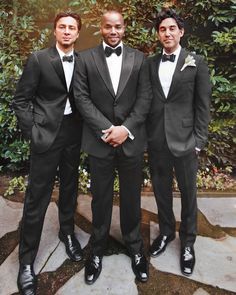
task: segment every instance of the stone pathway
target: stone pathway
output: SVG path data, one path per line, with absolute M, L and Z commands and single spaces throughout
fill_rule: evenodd
M 104 257 L 102 274 L 94 285 L 89 286 L 84 283 L 84 269 L 82 265 L 71 274 L 67 275 L 65 281 L 61 282 L 58 278 L 64 275 L 58 271 L 63 269 L 67 271 L 78 266 L 68 260 L 64 250 L 64 245 L 58 240 L 58 212 L 56 203 L 51 201 L 46 215 L 40 247 L 35 264 L 35 272 L 50 283 L 54 292 L 50 288 L 41 290 L 38 287 L 38 294 L 81 295 L 93 294 L 98 295 L 125 295 L 150 294 L 155 295 L 178 294 L 182 295 L 229 294 L 236 294 L 236 197 L 206 197 L 202 196 L 198 199 L 199 213 L 204 224 L 199 226 L 199 235 L 195 244 L 196 262 L 194 274 L 189 278 L 182 276 L 179 267 L 179 242 L 178 233 L 176 233 L 176 239 L 169 245 L 164 253 L 160 257 L 150 259 L 150 281 L 146 284 L 137 283 L 131 268 L 130 259 L 127 255 L 120 253 Z M 0 246 L 5 245 L 9 234 L 18 233 L 19 224 L 22 214 L 23 204 L 7 200 L 0 196 Z M 9 295 L 17 293 L 16 278 L 18 270 L 18 247 L 17 242 L 15 247 L 2 261 L 0 268 L 0 295 Z M 158 235 L 158 225 L 156 215 L 156 204 L 153 196 L 142 196 L 143 215 L 142 222 L 142 229 L 146 246 Z M 77 211 L 81 221 L 91 228 L 91 197 L 81 194 L 78 199 L 78 206 Z M 122 243 L 119 220 L 119 206 L 114 205 L 112 222 L 110 234 L 116 241 Z M 86 226 L 80 228 L 76 226 L 76 235 L 84 249 L 89 240 L 90 232 Z M 174 208 L 176 220 L 180 222 L 180 198 L 174 198 Z M 167 291 L 160 292 L 161 284 L 166 285 Z M 168 286 L 171 280 L 174 287 Z M 181 288 L 180 293 L 176 288 Z

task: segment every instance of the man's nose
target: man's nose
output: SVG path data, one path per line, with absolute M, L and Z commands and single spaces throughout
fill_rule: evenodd
M 69 33 L 69 28 L 67 27 L 65 27 L 65 32 L 64 30 L 65 34 L 67 34 Z
M 170 35 L 170 30 L 168 29 L 165 31 L 165 35 L 168 36 Z
M 116 33 L 116 31 L 114 27 L 111 28 L 111 33 Z

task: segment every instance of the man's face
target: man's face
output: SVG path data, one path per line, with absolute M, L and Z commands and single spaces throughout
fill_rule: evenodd
M 117 12 L 109 12 L 104 15 L 103 15 L 100 28 L 100 31 L 105 43 L 112 47 L 116 47 L 121 41 L 123 37 L 125 29 L 124 22 L 122 15 Z
M 79 32 L 77 22 L 74 18 L 73 18 L 69 16 L 67 17 L 63 17 L 59 19 L 56 25 L 56 27 L 54 31 L 54 35 L 56 39 L 58 47 L 63 51 L 67 51 L 73 48 L 75 42 L 79 36 Z
M 180 42 L 180 40 L 184 33 L 184 29 L 179 29 L 175 19 L 171 18 L 165 18 L 161 23 L 159 27 L 158 33 L 158 37 L 166 52 L 170 54 L 176 50 L 177 49 Z

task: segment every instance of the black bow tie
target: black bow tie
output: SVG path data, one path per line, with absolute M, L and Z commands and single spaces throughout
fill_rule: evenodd
M 169 55 L 163 54 L 162 57 L 162 62 L 168 61 L 173 62 L 175 61 L 175 55 L 173 54 Z
M 73 55 L 68 56 L 64 55 L 62 59 L 64 63 L 65 62 L 73 62 Z
M 122 50 L 121 46 L 118 47 L 114 49 L 110 47 L 106 46 L 105 49 L 105 56 L 108 57 L 113 53 L 117 54 L 117 56 L 120 56 L 122 51 Z

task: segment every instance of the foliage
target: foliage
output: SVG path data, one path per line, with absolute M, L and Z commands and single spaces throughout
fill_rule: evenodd
M 207 59 L 210 70 L 213 88 L 211 109 L 212 113 L 212 119 L 209 128 L 209 142 L 207 150 L 207 156 L 206 160 L 212 167 L 216 166 L 226 169 L 227 166 L 235 167 L 236 140 L 234 133 L 236 121 L 236 112 L 235 101 L 236 93 L 235 72 L 236 66 L 235 59 L 236 29 L 234 25 L 236 10 L 236 4 L 234 0 L 217 0 L 211 1 L 199 0 L 197 1 L 177 1 L 178 7 L 188 16 L 189 24 L 191 28 L 190 32 L 186 34 L 187 43 L 187 47 L 191 50 L 204 55 Z
M 236 7 L 235 0 L 207 0 L 189 1 L 185 0 L 175 1 L 141 1 L 131 0 L 127 1 L 121 0 L 114 1 L 110 0 L 97 1 L 93 0 L 72 0 L 70 4 L 73 8 L 82 10 L 86 25 L 99 27 L 98 21 L 105 9 L 117 9 L 123 13 L 126 24 L 125 42 L 132 46 L 141 50 L 150 55 L 161 50 L 157 41 L 155 29 L 155 20 L 157 12 L 164 6 L 169 6 L 175 8 L 185 19 L 186 26 L 185 30 L 185 34 L 182 41 L 182 45 L 190 50 L 202 55 L 206 58 L 209 67 L 213 89 L 211 110 L 212 112 L 212 119 L 209 128 L 209 142 L 205 159 L 208 165 L 220 167 L 235 166 L 234 160 L 236 151 L 235 144 L 236 140 L 233 134 L 236 122 L 235 107 L 236 88 L 235 79 L 236 28 L 234 24 L 236 12 Z M 143 173 L 148 176 L 146 167 Z M 228 62 L 231 57 L 232 62 Z
M 197 177 L 197 186 L 199 190 L 210 190 L 223 191 L 227 190 L 228 191 L 232 191 L 236 189 L 236 183 L 230 175 L 231 171 L 232 173 L 231 167 L 226 167 L 223 172 L 221 168 L 219 170 L 215 167 L 214 167 L 210 170 L 211 169 L 207 168 L 204 170 L 199 171 Z
M 147 0 L 141 1 L 136 1 L 128 0 L 130 1 L 120 0 L 116 1 L 108 0 L 99 1 L 89 0 L 72 0 L 69 5 L 74 9 L 82 11 L 83 21 L 87 27 L 90 25 L 97 28 L 96 35 L 99 31 L 99 21 L 104 10 L 115 9 L 122 12 L 126 25 L 126 32 L 124 38 L 125 43 L 135 48 L 137 48 L 147 53 L 153 53 L 155 49 L 156 38 L 156 34 L 153 25 L 153 21 L 155 17 L 156 11 L 160 10 L 162 6 L 166 1 Z
M 23 192 L 27 191 L 26 190 L 26 182 L 24 177 L 20 176 L 21 177 L 15 177 L 10 180 L 9 185 L 7 189 L 4 194 L 4 196 L 9 196 L 13 195 L 16 191 Z
M 235 107 L 236 88 L 235 77 L 236 29 L 234 25 L 236 12 L 236 5 L 235 0 L 199 0 L 195 1 L 179 0 L 172 1 L 140 0 L 66 0 L 31 0 L 11 1 L 3 0 L 0 4 L 0 36 L 1 40 L 0 55 L 0 160 L 0 171 L 13 171 L 20 170 L 27 165 L 29 154 L 29 144 L 24 141 L 18 128 L 16 119 L 11 108 L 11 103 L 17 82 L 22 72 L 23 65 L 30 52 L 43 48 L 48 44 L 51 31 L 49 20 L 51 21 L 56 13 L 60 10 L 69 8 L 81 13 L 84 25 L 96 27 L 98 34 L 99 19 L 105 9 L 116 8 L 120 10 L 124 16 L 126 27 L 125 42 L 131 46 L 140 49 L 150 56 L 161 49 L 156 39 L 155 24 L 156 13 L 164 6 L 172 6 L 184 16 L 186 24 L 185 34 L 181 44 L 192 51 L 205 56 L 209 66 L 213 88 L 212 103 L 212 120 L 209 127 L 209 142 L 201 162 L 201 173 L 206 173 L 206 168 L 212 171 L 213 167 L 226 171 L 228 166 L 234 167 L 236 149 L 235 146 L 236 140 L 233 136 L 236 122 Z M 84 153 L 80 168 L 80 189 L 84 192 L 89 184 L 89 171 Z M 150 173 L 146 162 L 143 172 L 145 183 L 150 183 Z M 118 179 L 113 187 L 118 190 Z
M 29 11 L 27 6 L 21 6 L 16 0 L 15 2 L 3 1 L 0 5 L 0 37 L 1 41 L 0 56 L 0 92 L 1 96 L 0 101 L 0 126 L 2 131 L 0 134 L 0 172 L 4 169 L 14 171 L 22 169 L 25 166 L 29 156 L 29 144 L 23 139 L 21 134 L 17 127 L 17 121 L 11 108 L 11 102 L 15 92 L 16 84 L 22 72 L 23 64 L 31 51 L 42 47 L 48 36 L 48 29 L 41 30 L 38 28 L 32 16 L 28 15 Z

